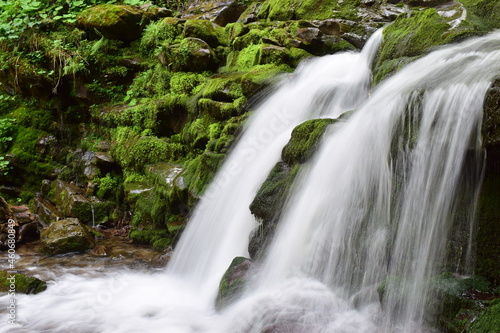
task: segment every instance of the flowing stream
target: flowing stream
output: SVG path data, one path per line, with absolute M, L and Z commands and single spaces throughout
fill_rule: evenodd
M 117 270 L 101 274 L 97 277 L 65 274 L 54 279 L 45 292 L 35 295 L 17 295 L 18 315 L 16 326 L 0 325 L 0 332 L 167 332 L 172 333 L 347 332 L 423 332 L 430 297 L 424 284 L 437 270 L 445 258 L 446 240 L 459 215 L 471 221 L 481 176 L 480 131 L 484 96 L 493 79 L 500 74 L 500 32 L 437 50 L 411 64 L 381 84 L 369 95 L 372 62 L 382 38 L 378 30 L 362 52 L 331 55 L 302 63 L 294 74 L 281 78 L 275 90 L 255 111 L 234 148 L 193 214 L 166 270 L 150 273 Z M 213 304 L 221 276 L 234 257 L 247 255 L 249 233 L 258 225 L 247 210 L 257 191 L 280 156 L 293 128 L 304 120 L 323 117 L 335 118 L 343 112 L 358 109 L 348 119 L 330 126 L 315 157 L 299 174 L 267 256 L 242 297 L 223 311 L 216 312 Z M 382 307 L 376 288 L 385 281 Z M 9 298 L 1 295 L 0 304 L 3 313 Z M 465 250 L 464 263 L 471 256 Z

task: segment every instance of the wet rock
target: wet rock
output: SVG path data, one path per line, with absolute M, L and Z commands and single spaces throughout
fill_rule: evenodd
M 216 301 L 216 308 L 221 309 L 229 304 L 243 293 L 245 285 L 255 265 L 252 260 L 242 257 L 235 257 L 223 276 L 219 286 L 219 290 Z
M 53 255 L 58 254 L 74 252 L 86 252 L 94 247 L 94 237 L 88 228 L 84 225 L 76 218 L 67 218 L 55 222 L 42 231 L 40 239 L 40 252 Z
M 61 212 L 64 217 L 75 217 L 80 219 L 84 223 L 90 225 L 97 224 L 108 219 L 112 212 L 111 210 L 112 204 L 108 202 L 104 202 L 95 200 L 91 200 L 83 194 L 79 188 L 71 184 L 60 180 L 54 181 L 54 194 L 52 198 L 50 198 Z
M 240 16 L 237 21 L 238 22 L 245 24 L 258 21 L 258 14 L 263 3 L 259 2 L 253 2 Z
M 0 292 L 8 292 L 11 290 L 15 290 L 16 293 L 31 294 L 37 294 L 43 291 L 47 288 L 46 282 L 40 280 L 36 278 L 27 276 L 23 274 L 11 274 L 5 271 L 0 273 Z

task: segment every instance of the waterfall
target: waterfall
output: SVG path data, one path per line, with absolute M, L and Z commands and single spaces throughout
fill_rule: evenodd
M 15 295 L 19 313 L 16 326 L 0 325 L 0 332 L 73 332 L 77 333 L 156 332 L 182 333 L 337 332 L 423 332 L 430 298 L 424 283 L 444 264 L 447 237 L 460 215 L 471 219 L 480 179 L 480 130 L 483 100 L 492 80 L 500 74 L 500 32 L 437 50 L 405 67 L 370 93 L 371 64 L 381 39 L 381 31 L 374 35 L 361 53 L 343 53 L 305 61 L 294 74 L 282 77 L 273 94 L 258 106 L 235 146 L 194 212 L 167 268 L 158 273 L 121 271 L 80 276 L 68 274 L 56 278 L 45 292 L 35 295 Z M 342 112 L 356 109 L 349 117 L 330 126 L 316 155 L 299 173 L 267 254 L 243 296 L 221 312 L 215 312 L 213 302 L 220 278 L 234 256 L 247 255 L 248 236 L 257 225 L 247 208 L 276 162 L 294 127 L 307 119 L 339 116 Z M 0 307 L 4 309 L 10 298 L 0 295 Z M 384 285 L 382 306 L 379 300 L 380 285 Z M 466 169 L 476 176 L 469 179 Z
M 380 85 L 348 121 L 336 124 L 330 128 L 315 159 L 300 175 L 279 223 L 278 230 L 267 257 L 247 296 L 228 311 L 228 326 L 243 332 L 260 332 L 284 327 L 288 332 L 420 332 L 431 300 L 426 284 L 445 259 L 447 238 L 459 212 L 470 217 L 474 199 L 464 203 L 462 197 L 475 198 L 479 189 L 481 172 L 480 135 L 483 100 L 493 79 L 500 74 L 500 33 L 491 35 L 438 50 L 411 64 Z M 464 188 L 466 168 L 476 169 L 471 192 L 459 195 Z M 377 289 L 384 282 L 383 309 L 378 308 L 379 300 Z
M 222 275 L 234 257 L 247 255 L 249 234 L 257 225 L 248 208 L 260 186 L 273 166 L 279 161 L 282 149 L 288 140 L 294 127 L 307 119 L 324 116 L 337 117 L 342 113 L 356 108 L 367 98 L 371 79 L 371 64 L 382 37 L 381 29 L 372 36 L 361 53 L 349 52 L 312 59 L 301 64 L 294 75 L 281 81 L 276 92 L 257 108 L 235 148 L 228 157 L 193 214 L 168 266 L 168 273 L 192 282 L 193 288 L 202 288 L 201 292 L 207 295 L 206 299 L 212 301 L 216 294 L 218 284 Z

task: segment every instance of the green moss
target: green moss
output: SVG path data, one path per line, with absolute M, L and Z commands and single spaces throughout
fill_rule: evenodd
M 297 163 L 303 163 L 311 157 L 317 149 L 319 142 L 325 131 L 327 126 L 335 122 L 337 120 L 329 119 L 312 119 L 314 120 L 309 120 L 295 127 L 291 135 L 291 139 L 283 149 L 282 154 L 282 160 L 290 165 L 293 165 Z
M 168 231 L 163 229 L 144 229 L 140 230 L 137 228 L 132 228 L 129 234 L 130 239 L 138 243 L 151 245 L 160 240 L 168 237 Z
M 303 60 L 312 56 L 310 53 L 302 49 L 293 47 L 287 50 L 287 63 L 292 67 L 297 67 L 299 63 Z
M 225 102 L 215 101 L 210 99 L 204 98 L 198 99 L 198 107 L 200 112 L 208 114 L 214 118 L 220 120 L 224 120 L 237 115 L 238 111 L 232 102 Z
M 188 95 L 192 95 L 197 93 L 200 89 L 202 84 L 207 80 L 205 75 L 197 73 L 193 73 L 177 72 L 179 73 L 174 73 L 170 79 L 170 85 L 172 94 L 182 95 L 183 94 Z
M 212 99 L 212 100 L 224 102 L 231 102 L 243 96 L 242 88 L 241 87 L 240 82 L 242 78 L 242 74 L 236 74 L 220 75 L 209 79 L 203 87 L 201 91 L 201 96 L 204 98 Z
M 413 11 L 410 17 L 405 14 L 400 15 L 395 21 L 384 30 L 384 40 L 382 43 L 376 67 L 376 76 L 380 79 L 384 78 L 377 73 L 379 69 L 386 61 L 404 57 L 413 57 L 420 56 L 429 51 L 432 47 L 443 44 L 449 41 L 449 37 L 443 36 L 450 28 L 445 19 L 440 16 L 434 8 L 424 10 L 418 11 Z M 386 73 L 388 65 L 384 65 Z
M 182 156 L 183 148 L 179 143 L 172 143 L 158 138 L 154 136 L 141 137 L 136 129 L 128 127 L 120 127 L 113 131 L 113 136 L 116 143 L 112 147 L 111 151 L 113 158 L 124 168 L 139 171 L 143 169 L 145 165 L 159 162 L 176 160 Z
M 467 20 L 460 25 L 460 27 L 471 28 L 476 31 L 481 32 L 486 32 L 490 31 L 494 29 L 500 28 L 500 3 L 496 0 L 460 0 L 459 2 L 463 4 L 467 11 Z
M 55 116 L 51 110 L 47 110 L 31 107 L 25 106 L 21 106 L 13 111 L 12 115 L 16 120 L 17 124 L 26 127 L 32 127 L 43 131 L 47 131 L 51 129 L 53 120 Z
M 205 152 L 194 159 L 186 163 L 183 175 L 185 184 L 194 195 L 202 195 L 214 177 L 225 156 L 222 154 L 217 154 L 209 152 Z
M 106 199 L 115 198 L 116 196 L 116 191 L 118 190 L 119 186 L 119 181 L 120 180 L 108 173 L 105 177 L 100 178 L 98 181 L 98 189 L 96 195 L 101 199 Z
M 182 39 L 180 43 L 175 45 L 164 45 L 162 51 L 159 56 L 161 63 L 174 71 L 198 72 L 211 71 L 215 71 L 218 66 L 218 60 L 211 48 L 204 40 L 198 38 L 188 37 L 183 39 Z
M 500 327 L 500 299 L 490 302 L 489 306 L 486 311 L 473 322 L 468 332 L 475 333 L 496 333 Z
M 391 59 L 386 61 L 380 64 L 373 79 L 372 85 L 375 86 L 384 79 L 388 77 L 399 70 L 406 65 L 417 59 L 419 57 L 399 57 L 401 58 Z
M 294 180 L 298 172 L 299 168 L 298 166 L 292 167 L 282 162 L 278 162 L 271 171 L 265 181 L 260 188 L 250 206 L 250 210 L 254 216 L 266 226 L 275 222 L 278 220 L 284 207 Z
M 225 71 L 243 71 L 250 70 L 254 66 L 260 64 L 261 51 L 262 45 L 250 45 L 240 51 L 234 51 L 230 53 L 227 59 L 226 67 Z
M 219 285 L 219 289 L 215 305 L 219 310 L 243 293 L 245 282 L 246 284 L 247 280 L 244 276 L 244 272 L 240 272 L 235 274 L 235 270 L 240 266 L 240 269 L 247 270 L 248 266 L 244 268 L 239 265 L 250 259 L 242 257 L 237 257 L 232 260 L 230 265 L 222 277 Z
M 46 282 L 40 280 L 36 278 L 27 276 L 23 274 L 9 274 L 5 271 L 0 272 L 0 292 L 9 292 L 11 286 L 11 282 L 14 282 L 15 289 L 15 293 L 33 294 L 37 294 L 46 290 L 47 288 Z M 13 275 L 14 279 L 10 279 Z
M 304 19 L 306 20 L 321 19 L 326 19 L 331 17 L 335 14 L 343 18 L 350 19 L 354 18 L 352 11 L 356 10 L 357 4 L 361 1 L 349 1 L 327 0 L 316 1 L 310 0 L 301 1 L 297 0 L 266 0 L 262 5 L 257 16 L 262 19 L 266 18 L 271 21 L 280 21 Z
M 148 55 L 154 55 L 160 45 L 167 44 L 174 44 L 180 42 L 180 36 L 182 35 L 183 27 L 180 19 L 168 17 L 152 23 L 145 28 L 140 43 L 140 48 L 143 54 Z
M 168 238 L 162 238 L 153 242 L 152 247 L 157 250 L 160 251 L 162 251 L 172 244 L 172 240 Z
M 227 34 L 224 28 L 221 27 L 208 20 L 187 20 L 184 26 L 183 37 L 192 37 L 201 39 L 208 43 L 211 47 L 215 47 L 219 45 L 225 45 L 227 46 L 229 42 Z
M 170 88 L 170 82 L 172 75 L 171 71 L 160 64 L 158 64 L 150 69 L 140 73 L 134 80 L 127 92 L 126 102 L 130 102 L 134 99 L 137 103 L 137 98 L 150 97 L 158 97 L 167 94 Z

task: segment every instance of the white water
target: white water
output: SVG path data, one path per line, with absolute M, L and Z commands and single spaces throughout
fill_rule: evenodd
M 381 40 L 380 30 L 370 39 L 362 53 L 345 53 L 328 56 L 304 62 L 295 73 L 282 79 L 274 93 L 255 111 L 239 141 L 193 214 L 170 262 L 165 273 L 149 274 L 125 272 L 111 272 L 98 278 L 87 276 L 64 275 L 49 283 L 49 289 L 38 295 L 17 295 L 17 326 L 0 325 L 0 332 L 112 332 L 220 332 L 222 318 L 213 311 L 213 303 L 220 278 L 234 257 L 247 254 L 249 234 L 257 225 L 248 208 L 257 191 L 271 169 L 280 158 L 281 150 L 288 140 L 293 128 L 304 120 L 320 117 L 336 117 L 342 113 L 359 107 L 368 97 L 371 75 L 371 63 Z M 0 301 L 2 312 L 9 300 L 9 296 L 1 296 Z M 226 332 L 235 332 L 230 327 Z
M 248 294 L 226 312 L 222 331 L 259 332 L 274 328 L 281 332 L 424 332 L 423 323 L 431 300 L 425 284 L 443 262 L 447 238 L 459 203 L 456 197 L 463 181 L 464 162 L 467 156 L 478 162 L 483 100 L 492 80 L 500 75 L 500 33 L 437 51 L 408 66 L 375 90 L 369 100 L 346 122 L 332 128 L 311 166 L 300 174 L 267 257 Z M 387 276 L 393 283 L 385 293 L 384 311 L 380 308 L 377 288 Z M 477 180 L 472 192 L 477 192 L 479 184 Z

